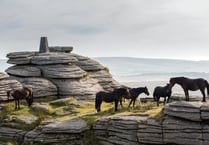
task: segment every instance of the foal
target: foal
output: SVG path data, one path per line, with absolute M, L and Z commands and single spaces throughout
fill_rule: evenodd
M 155 101 L 157 102 L 157 106 L 159 106 L 159 103 L 160 97 L 164 97 L 164 104 L 165 106 L 166 98 L 167 96 L 167 103 L 168 103 L 172 92 L 169 84 L 167 84 L 167 85 L 163 87 L 159 86 L 157 86 L 154 90 L 153 94 L 154 100 Z

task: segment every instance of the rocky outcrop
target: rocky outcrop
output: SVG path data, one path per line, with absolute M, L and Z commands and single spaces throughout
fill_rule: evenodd
M 172 102 L 174 103 L 167 104 L 164 109 L 164 117 L 159 120 L 153 119 L 146 117 L 141 118 L 141 117 L 126 116 L 125 118 L 121 117 L 112 118 L 108 118 L 98 120 L 93 127 L 96 133 L 98 139 L 104 144 L 109 144 L 113 145 L 118 144 L 122 145 L 125 144 L 131 145 L 138 144 L 154 144 L 158 145 L 163 144 L 190 145 L 207 145 L 209 142 L 209 136 L 208 113 L 209 115 L 208 108 L 209 105 L 201 103 L 181 102 Z
M 77 119 L 79 120 L 72 120 L 61 122 L 53 120 L 51 121 L 44 122 L 43 125 L 34 130 L 29 132 L 25 135 L 24 140 L 26 142 L 35 142 L 33 141 L 47 143 L 53 145 L 61 144 L 68 145 L 73 145 L 77 144 L 81 145 L 84 144 L 83 135 L 83 133 L 87 130 L 89 130 L 89 128 L 85 121 L 81 119 Z
M 90 58 L 71 53 L 73 48 L 64 46 L 64 47 L 55 46 L 49 47 L 48 42 L 46 37 L 41 38 L 40 51 L 38 52 L 15 52 L 7 54 L 8 59 L 9 58 L 8 62 L 15 65 L 10 67 L 5 71 L 10 75 L 10 78 L 17 80 L 23 85 L 32 87 L 34 91 L 34 97 L 54 96 L 56 95 L 62 98 L 69 97 L 75 97 L 78 99 L 94 99 L 97 92 L 102 91 L 111 91 L 121 85 L 113 79 L 111 75 L 106 68 L 96 61 Z

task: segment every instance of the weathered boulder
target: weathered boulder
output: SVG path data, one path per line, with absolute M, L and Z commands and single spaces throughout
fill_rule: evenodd
M 21 84 L 24 84 L 24 86 L 32 87 L 33 88 L 34 96 L 35 97 L 54 96 L 58 95 L 57 94 L 57 87 L 50 81 L 44 78 L 34 77 L 25 77 L 27 78 L 19 77 L 15 77 L 13 76 L 10 78 L 18 80 Z
M 185 120 L 173 117 L 168 116 L 164 118 L 163 125 L 163 138 L 165 143 L 167 144 L 171 144 L 188 145 L 200 145 L 203 143 L 202 136 L 202 126 L 200 122 L 196 122 L 188 120 Z
M 204 120 L 209 120 L 209 105 L 207 104 L 203 104 L 200 109 L 201 113 L 201 119 Z
M 137 135 L 138 123 L 139 122 L 143 120 L 147 119 L 147 117 L 137 116 L 118 116 L 118 117 L 99 119 L 93 126 L 93 130 L 94 130 L 97 137 L 102 143 L 103 144 L 115 144 L 124 145 L 122 144 L 131 145 L 138 145 L 138 139 Z
M 49 49 L 50 52 L 59 52 L 70 53 L 73 49 L 73 47 L 71 46 L 50 46 Z
M 141 121 L 138 125 L 137 138 L 138 136 L 138 142 L 146 144 L 164 144 L 163 137 L 163 135 L 161 123 L 160 121 L 157 121 L 153 119 L 148 119 L 145 121 Z
M 200 110 L 200 106 L 201 108 L 202 103 L 192 102 L 188 102 L 182 101 L 180 102 L 174 102 L 167 104 L 166 105 L 164 109 L 164 113 L 168 115 L 181 118 L 190 120 L 195 121 L 201 121 Z
M 83 77 L 85 78 L 77 79 L 51 79 L 51 80 L 57 87 L 58 88 L 60 97 L 67 97 L 65 96 L 71 97 L 75 97 L 77 99 L 94 99 L 96 93 L 103 90 L 103 88 L 98 84 L 97 80 L 87 77 Z
M 98 83 L 105 89 L 103 90 L 109 91 L 113 91 L 114 88 L 118 88 L 121 87 L 121 84 L 120 84 L 112 78 L 112 76 L 108 71 L 104 69 L 105 70 L 91 71 L 88 73 L 90 77 L 94 78 L 94 79 L 98 80 Z
M 7 79 L 9 78 L 9 75 L 2 72 L 0 72 L 0 80 Z
M 31 58 L 31 63 L 34 64 L 39 65 L 54 64 L 65 64 L 72 63 L 76 61 L 76 58 L 69 55 L 70 54 L 62 53 L 40 53 L 42 54 L 37 54 L 37 55 Z
M 6 62 L 8 63 L 13 64 L 23 65 L 21 64 L 30 64 L 31 62 L 31 58 L 38 52 L 30 52 L 24 51 L 26 52 L 14 52 L 7 54 L 7 57 L 10 59 Z
M 55 65 L 49 65 L 39 66 L 39 68 L 41 68 L 43 75 L 43 77 L 50 78 L 67 78 L 72 79 L 77 78 L 81 78 L 87 75 L 87 72 L 86 72 L 79 67 L 75 65 L 68 65 L 59 64 Z
M 13 66 L 9 67 L 6 71 L 8 74 L 16 76 L 31 77 L 36 77 L 41 76 L 41 72 L 40 69 L 34 66 L 28 65 L 23 65 L 25 66 L 21 65 L 17 65 L 19 66 Z
M 94 60 L 87 57 L 81 56 L 76 54 L 72 54 L 72 56 L 76 57 L 78 61 L 75 62 L 75 64 L 84 70 L 88 72 L 91 71 L 101 70 L 105 68 L 105 67 L 101 65 L 101 64 Z
M 13 139 L 19 141 L 23 141 L 24 140 L 24 136 L 26 133 L 27 132 L 22 130 L 16 129 L 15 129 L 7 127 L 0 127 L 0 138 L 4 138 Z
M 83 132 L 89 129 L 88 125 L 87 124 L 84 120 L 80 119 L 76 119 L 78 120 L 70 120 L 62 122 L 56 121 L 48 122 L 48 124 L 44 124 L 36 129 L 27 133 L 25 136 L 25 141 L 35 141 L 53 144 L 60 143 L 65 144 L 65 142 L 71 142 L 71 144 L 78 144 L 77 140 L 82 142 L 82 136 Z

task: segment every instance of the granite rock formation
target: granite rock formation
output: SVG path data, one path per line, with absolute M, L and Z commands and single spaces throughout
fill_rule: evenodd
M 39 52 L 15 52 L 7 54 L 8 59 L 9 57 L 8 63 L 15 65 L 10 67 L 6 71 L 10 76 L 11 80 L 12 79 L 18 80 L 22 85 L 32 87 L 34 90 L 34 97 L 54 96 L 58 96 L 62 98 L 70 97 L 74 97 L 78 99 L 93 99 L 98 91 L 111 91 L 115 88 L 120 87 L 119 83 L 113 79 L 107 68 L 106 68 L 96 61 L 87 57 L 76 54 L 71 53 L 73 48 L 71 47 L 48 46 L 47 38 L 43 37 L 41 40 L 40 48 Z

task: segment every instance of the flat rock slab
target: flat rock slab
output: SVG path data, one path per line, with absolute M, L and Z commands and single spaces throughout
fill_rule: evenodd
M 9 59 L 16 58 L 25 58 L 33 56 L 37 55 L 35 54 L 39 52 L 34 52 L 24 51 L 22 52 L 16 52 L 8 53 L 7 56 Z
M 25 141 L 36 141 L 45 143 L 56 144 L 68 142 L 71 144 L 75 145 L 78 144 L 82 144 L 83 134 L 86 130 L 89 130 L 89 128 L 87 124 L 84 120 L 80 119 L 76 119 L 78 120 L 68 120 L 63 122 L 55 121 L 50 121 L 46 123 L 34 130 L 29 132 L 25 135 Z
M 76 54 L 72 54 L 72 56 L 76 57 L 78 61 L 75 62 L 75 64 L 81 68 L 86 71 L 91 71 L 102 70 L 106 67 L 103 66 L 98 62 L 94 60 L 87 57 L 81 56 Z
M 64 65 L 62 64 L 58 64 L 56 65 L 49 65 L 39 66 L 39 67 L 42 71 L 43 72 L 43 76 L 47 78 L 58 78 L 56 79 L 63 78 L 67 78 L 71 79 L 76 78 L 81 78 L 85 76 L 86 74 L 87 76 L 87 72 L 86 72 L 79 67 L 75 65 L 69 64 Z
M 18 66 L 12 66 L 7 69 L 6 72 L 11 75 L 26 77 L 36 77 L 41 76 L 41 72 L 40 69 L 34 66 L 28 65 L 26 65 L 22 66 L 24 65 L 20 65 Z
M 71 56 L 71 55 L 64 53 L 42 53 L 37 55 L 33 57 L 32 56 L 31 63 L 34 64 L 39 65 L 54 64 L 65 64 L 72 63 L 78 60 L 76 58 Z
M 203 142 L 202 137 L 202 126 L 200 122 L 196 122 L 177 118 L 168 116 L 169 117 L 164 118 L 163 124 L 163 128 L 164 142 L 167 144 L 171 144 L 188 145 L 202 145 Z
M 73 49 L 73 47 L 71 46 L 50 46 L 49 49 L 50 52 L 59 52 L 70 53 Z
M 202 103 L 192 102 L 188 102 L 182 101 L 180 102 L 174 102 L 167 104 L 166 105 L 164 109 L 164 113 L 168 115 L 181 118 L 186 119 L 193 121 L 201 121 L 200 110 Z
M 30 52 L 24 51 L 26 52 L 14 52 L 7 54 L 7 57 L 10 59 L 6 62 L 10 64 L 15 64 L 19 65 L 22 64 L 20 65 L 25 64 L 30 64 L 31 62 L 31 58 L 36 55 L 37 52 Z

